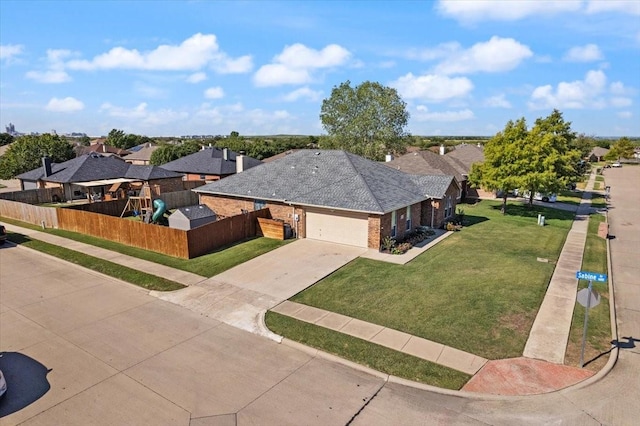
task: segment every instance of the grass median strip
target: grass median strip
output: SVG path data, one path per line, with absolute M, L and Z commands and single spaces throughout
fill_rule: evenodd
M 49 233 L 55 235 L 145 260 L 204 276 L 211 277 L 290 242 L 261 237 L 243 241 L 219 249 L 214 252 L 192 259 L 181 259 L 118 243 L 78 233 L 57 229 L 46 229 L 22 222 L 10 219 L 2 218 L 2 221 L 23 227 Z
M 589 314 L 587 341 L 585 347 L 585 367 L 593 371 L 599 371 L 606 363 L 608 359 L 606 355 L 611 347 L 611 336 L 608 283 L 593 282 L 593 289 L 602 297 L 599 305 L 590 309 Z M 582 266 L 582 270 L 592 272 L 607 274 L 607 253 L 606 240 L 598 236 L 598 225 L 605 221 L 605 216 L 598 214 L 594 214 L 590 216 Z M 585 308 L 576 302 L 574 310 L 565 360 L 565 364 L 575 366 L 579 365 L 585 314 Z M 578 290 L 588 287 L 588 282 L 584 280 L 579 280 Z
M 458 390 L 470 379 L 470 375 L 432 363 L 428 361 L 334 331 L 272 312 L 267 312 L 266 323 L 269 328 L 276 333 L 283 334 L 290 339 L 341 357 L 376 370 L 399 377 L 443 388 Z
M 21 234 L 15 233 L 8 233 L 9 240 L 17 244 L 48 254 L 84 267 L 141 287 L 149 290 L 166 291 L 177 290 L 186 287 L 179 283 L 139 271 L 75 251 L 41 241 L 31 239 Z

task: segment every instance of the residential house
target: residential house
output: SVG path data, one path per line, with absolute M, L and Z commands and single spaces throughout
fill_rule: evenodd
M 93 153 L 80 156 L 62 163 L 52 163 L 49 158 L 43 158 L 43 166 L 17 176 L 20 181 L 22 191 L 28 189 L 52 187 L 59 187 L 63 189 L 64 198 L 68 200 L 86 198 L 90 196 L 97 200 L 122 195 L 121 187 L 125 184 L 129 186 L 135 183 L 147 183 L 155 187 L 158 192 L 171 192 L 183 190 L 182 175 L 156 166 L 132 165 L 117 157 Z
M 495 193 L 490 191 L 486 191 L 481 188 L 473 188 L 469 182 L 468 179 L 473 164 L 484 162 L 484 153 L 483 148 L 480 144 L 476 145 L 470 144 L 461 144 L 454 147 L 454 149 L 446 153 L 445 157 L 449 162 L 453 166 L 461 173 L 462 177 L 461 185 L 464 199 L 491 198 L 495 198 Z
M 208 206 L 200 204 L 200 205 L 191 206 L 178 208 L 168 217 L 169 227 L 184 230 L 188 230 L 216 221 L 216 214 Z
M 150 165 L 151 154 L 160 147 L 147 142 L 144 146 L 128 155 L 123 159 L 130 164 L 143 165 Z
M 598 147 L 594 147 L 588 155 L 588 161 L 593 162 L 594 162 L 604 161 L 604 158 L 609 151 L 609 149 L 597 146 Z
M 76 147 L 76 152 L 77 156 L 81 156 L 87 154 L 93 153 L 97 153 L 101 154 L 105 156 L 114 155 L 122 158 L 130 154 L 131 152 L 126 150 L 109 145 L 105 144 L 102 140 L 95 140 L 88 146 L 81 146 Z
M 454 216 L 459 187 L 453 176 L 437 175 L 429 176 L 409 174 L 344 151 L 334 150 L 300 150 L 279 159 L 194 189 L 199 195 L 201 204 L 207 205 L 220 216 L 232 216 L 244 212 L 269 208 L 272 217 L 289 224 L 297 238 L 309 238 L 356 246 L 379 249 L 381 240 L 387 236 L 399 239 L 419 225 L 438 227 Z
M 214 181 L 251 168 L 261 164 L 261 161 L 245 155 L 237 153 L 227 148 L 207 147 L 203 147 L 200 151 L 180 158 L 165 164 L 160 167 L 183 174 L 188 181 Z

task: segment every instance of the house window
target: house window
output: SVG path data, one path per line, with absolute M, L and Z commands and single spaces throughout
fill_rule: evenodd
M 202 174 L 199 176 L 200 181 L 201 180 L 206 180 L 206 175 Z
M 391 237 L 394 238 L 396 237 L 397 225 L 397 218 L 396 213 L 394 210 L 391 215 Z
M 453 212 L 452 207 L 452 201 L 451 196 L 447 196 L 446 198 L 445 211 L 445 218 L 447 218 L 451 216 Z
M 406 211 L 406 231 L 410 231 L 412 226 L 411 215 L 411 206 L 407 206 Z
M 254 203 L 254 211 L 256 210 L 260 210 L 266 207 L 266 201 L 262 200 L 255 200 Z

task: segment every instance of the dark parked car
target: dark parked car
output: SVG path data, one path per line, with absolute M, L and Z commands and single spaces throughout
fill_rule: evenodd
M 6 230 L 4 226 L 0 224 L 0 244 L 4 244 L 4 243 L 7 239 L 7 235 Z

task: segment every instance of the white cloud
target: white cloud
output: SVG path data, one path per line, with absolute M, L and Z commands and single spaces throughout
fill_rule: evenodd
M 607 104 L 602 97 L 605 93 L 606 85 L 606 75 L 600 70 L 596 71 L 590 71 L 586 74 L 585 79 L 571 82 L 560 82 L 555 90 L 551 85 L 540 86 L 534 89 L 531 95 L 531 99 L 528 106 L 533 109 L 541 109 L 554 108 L 565 109 L 602 108 Z
M 471 1 L 449 0 L 440 0 L 436 6 L 437 10 L 442 14 L 453 18 L 465 23 L 473 23 L 487 20 L 504 21 L 515 21 L 533 16 L 548 15 L 553 15 L 562 13 L 579 11 L 582 7 L 582 0 L 544 1 L 524 1 L 502 0 L 477 0 Z
M 627 14 L 640 15 L 640 3 L 635 0 L 592 0 L 588 2 L 586 10 L 587 13 L 594 14 L 604 12 L 617 12 Z
M 220 60 L 215 61 L 212 65 L 212 68 L 216 71 L 221 74 L 240 74 L 250 72 L 253 68 L 253 61 L 251 56 L 247 55 L 234 59 L 230 58 L 225 55 L 221 55 Z
M 202 72 L 197 72 L 192 74 L 187 77 L 186 82 L 194 84 L 204 81 L 208 78 L 207 77 L 206 73 Z
M 224 91 L 221 87 L 217 86 L 218 87 L 212 87 L 205 90 L 204 93 L 205 98 L 210 99 L 220 99 L 224 97 Z
M 69 69 L 86 71 L 104 69 L 167 70 L 171 71 L 186 70 L 198 70 L 210 64 L 214 70 L 221 72 L 247 72 L 247 56 L 239 59 L 231 59 L 225 53 L 220 51 L 215 35 L 198 33 L 183 41 L 180 45 L 160 45 L 156 49 L 146 52 L 140 52 L 135 49 L 127 49 L 123 47 L 115 47 L 105 53 L 96 56 L 91 60 L 70 60 L 66 65 Z M 237 66 L 237 62 L 242 63 L 241 67 Z
M 310 101 L 316 101 L 320 100 L 322 95 L 322 91 L 315 91 L 311 89 L 307 86 L 300 88 L 295 90 L 287 94 L 282 99 L 287 102 L 294 102 L 301 99 L 305 98 Z
M 621 118 L 626 119 L 631 118 L 633 115 L 631 111 L 621 111 L 617 113 L 617 116 Z
M 565 54 L 564 59 L 565 61 L 574 62 L 589 62 L 601 60 L 603 59 L 603 55 L 598 46 L 594 44 L 588 44 L 583 46 L 577 46 L 572 48 Z
M 15 45 L 8 44 L 4 45 L 0 45 L 0 60 L 10 61 L 23 53 L 24 47 L 23 45 Z
M 47 69 L 43 71 L 28 71 L 25 75 L 26 78 L 34 80 L 41 83 L 52 84 L 62 83 L 72 81 L 71 77 L 64 69 L 64 60 L 77 54 L 69 50 L 61 49 L 48 49 L 46 59 Z
M 30 71 L 25 74 L 26 78 L 34 80 L 40 83 L 45 83 L 49 84 L 62 83 L 71 81 L 71 77 L 64 71 L 60 70 L 49 70 L 47 71 Z
M 478 72 L 502 72 L 511 70 L 515 68 L 524 60 L 532 56 L 533 53 L 528 46 L 522 44 L 511 38 L 501 38 L 494 35 L 489 41 L 477 43 L 468 49 L 456 52 L 435 67 L 435 72 L 445 74 L 462 74 Z
M 271 64 L 264 65 L 254 74 L 254 83 L 258 86 L 274 86 L 288 84 L 303 84 L 311 82 L 313 78 L 312 73 L 314 70 L 332 68 L 346 64 L 351 57 L 351 53 L 341 46 L 334 44 L 329 45 L 320 50 L 309 48 L 302 44 L 298 43 L 290 46 L 286 46 L 280 54 L 275 56 Z
M 396 88 L 402 97 L 406 99 L 420 99 L 430 101 L 442 101 L 465 96 L 471 92 L 473 88 L 472 82 L 467 77 L 462 77 L 452 78 L 445 76 L 429 74 L 430 75 L 415 76 L 411 73 L 409 73 L 390 83 L 391 87 Z
M 162 109 L 154 111 L 148 110 L 148 104 L 143 102 L 132 108 L 127 108 L 115 106 L 109 103 L 103 103 L 98 112 L 105 113 L 111 117 L 115 117 L 123 121 L 128 121 L 140 126 L 156 130 L 157 126 L 165 125 L 172 122 L 182 121 L 188 117 L 187 112 L 174 111 L 170 109 Z
M 512 106 L 510 102 L 506 99 L 504 94 L 500 94 L 500 95 L 493 96 L 486 99 L 484 103 L 485 106 L 499 108 L 511 108 Z
M 416 112 L 410 116 L 417 121 L 428 121 L 449 122 L 453 122 L 471 120 L 475 118 L 473 111 L 466 109 L 454 111 L 430 112 L 428 108 L 423 105 L 416 106 Z
M 68 97 L 61 99 L 53 97 L 48 103 L 44 109 L 55 112 L 72 112 L 79 111 L 84 109 L 84 104 L 80 101 L 72 97 Z
M 448 57 L 455 53 L 460 51 L 461 45 L 457 42 L 446 42 L 448 43 L 443 43 L 431 48 L 411 49 L 403 55 L 408 59 L 424 61 L 429 61 Z
M 259 133 L 269 133 L 268 129 L 282 129 L 284 125 L 288 125 L 290 121 L 294 118 L 291 114 L 284 110 L 267 111 L 260 109 L 256 109 L 246 110 L 241 103 L 231 104 L 218 106 L 211 108 L 210 104 L 204 103 L 197 112 L 195 116 L 201 119 L 205 119 L 208 125 L 224 126 L 230 128 L 243 128 L 248 133 L 254 132 Z
M 621 97 L 612 97 L 610 101 L 611 105 L 618 108 L 632 106 L 633 102 L 631 98 Z
M 618 81 L 610 83 L 610 90 L 611 94 L 621 96 L 627 96 L 635 94 L 635 90 L 631 88 L 625 86 L 622 82 Z

